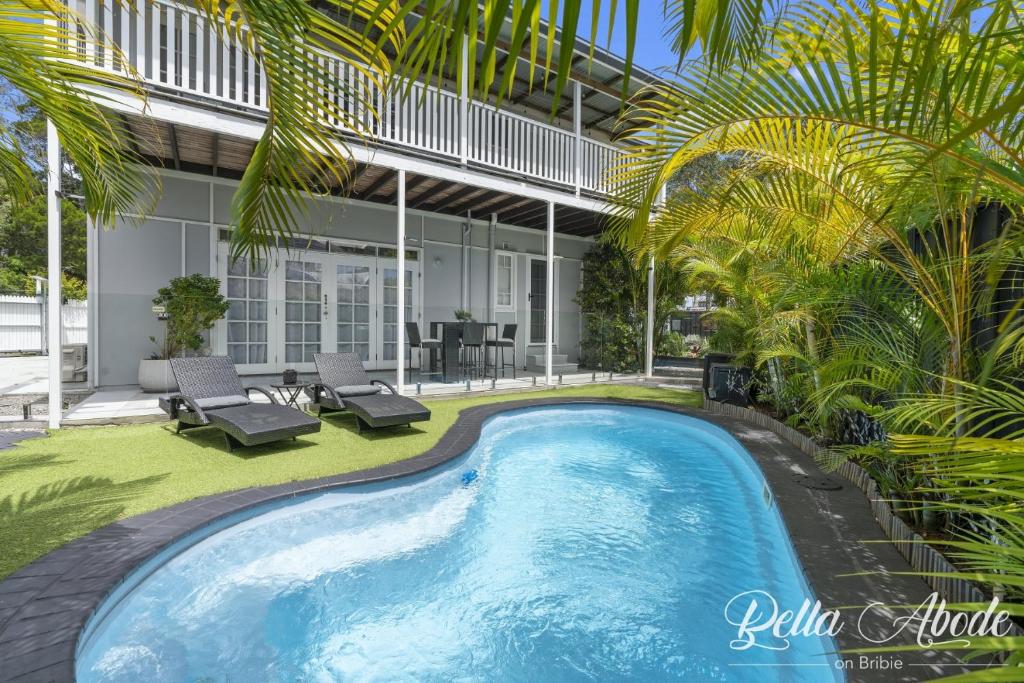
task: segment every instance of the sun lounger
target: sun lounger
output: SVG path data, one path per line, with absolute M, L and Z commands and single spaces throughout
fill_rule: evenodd
M 350 411 L 356 416 L 359 429 L 407 425 L 413 422 L 430 420 L 430 411 L 419 402 L 399 395 L 390 384 L 382 380 L 370 380 L 358 355 L 351 353 L 314 353 L 314 360 L 320 380 L 309 388 L 312 404 L 319 414 L 324 411 Z M 389 393 L 383 393 L 385 387 Z
M 205 357 L 171 359 L 170 364 L 179 388 L 179 393 L 160 400 L 160 405 L 172 418 L 178 420 L 177 431 L 209 426 L 222 430 L 229 451 L 239 446 L 252 446 L 320 432 L 320 421 L 298 410 L 280 405 L 268 390 L 255 386 L 243 387 L 231 360 L 225 356 Z M 270 398 L 269 404 L 251 402 L 250 395 L 254 390 Z

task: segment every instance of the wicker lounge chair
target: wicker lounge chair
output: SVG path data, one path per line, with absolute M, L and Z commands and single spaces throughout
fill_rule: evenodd
M 179 388 L 179 393 L 160 400 L 160 406 L 177 422 L 177 433 L 192 428 L 208 426 L 220 429 L 223 433 L 229 451 L 239 446 L 252 446 L 319 432 L 320 422 L 299 410 L 280 405 L 268 391 L 259 387 L 243 387 L 231 359 L 225 356 L 171 359 L 170 364 Z M 271 404 L 253 403 L 249 397 L 250 391 L 257 391 L 270 398 Z
M 348 411 L 356 416 L 358 429 L 408 425 L 413 422 L 430 420 L 430 411 L 416 400 L 399 395 L 392 385 L 382 380 L 370 379 L 366 372 L 358 355 L 351 353 L 314 353 L 314 359 L 320 382 L 312 384 L 309 390 L 313 406 L 319 414 L 326 411 Z M 381 392 L 386 387 L 390 393 Z

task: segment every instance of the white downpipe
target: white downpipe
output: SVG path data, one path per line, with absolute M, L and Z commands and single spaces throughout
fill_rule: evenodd
M 472 215 L 471 211 L 467 211 L 467 215 L 466 222 L 462 224 L 462 240 L 460 254 L 460 308 L 464 310 L 470 310 L 470 304 L 471 296 L 469 290 L 470 277 L 469 273 L 471 254 L 472 230 Z
M 62 415 L 61 373 L 62 357 L 62 332 L 61 309 L 62 298 L 61 279 L 62 266 L 61 259 L 61 149 L 57 129 L 48 118 L 47 123 L 47 207 L 48 229 L 47 246 L 48 308 L 47 312 L 48 344 L 48 424 L 51 429 L 59 429 Z
M 89 357 L 86 368 L 87 372 L 87 383 L 90 388 L 96 389 L 98 385 L 98 358 L 96 354 L 98 349 L 98 285 L 99 279 L 98 260 L 98 233 L 96 223 L 92 217 L 87 215 L 86 220 L 87 314 L 87 350 Z
M 554 294 L 553 282 L 554 278 L 554 230 L 555 206 L 553 202 L 549 202 L 547 213 L 546 267 L 546 302 L 545 325 L 545 381 L 547 385 L 552 385 L 553 326 Z
M 488 241 L 487 256 L 488 260 L 487 275 L 487 293 L 486 298 L 487 322 L 495 322 L 496 315 L 495 310 L 495 275 L 494 271 L 495 251 L 495 236 L 497 221 L 497 213 L 491 213 L 488 226 Z
M 653 377 L 654 345 L 655 303 L 655 261 L 652 255 L 648 263 L 647 302 L 646 349 L 645 360 L 645 374 L 648 378 Z
M 404 393 L 406 356 L 405 325 L 405 264 L 406 218 L 405 212 L 406 196 L 406 174 L 405 170 L 399 170 L 397 180 L 397 234 L 396 238 L 397 250 L 397 328 L 396 332 L 397 350 L 397 381 L 396 386 L 399 394 Z

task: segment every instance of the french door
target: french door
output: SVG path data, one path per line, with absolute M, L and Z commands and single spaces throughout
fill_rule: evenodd
M 381 320 L 382 343 L 380 347 L 380 357 L 376 366 L 382 369 L 398 368 L 398 362 L 405 360 L 397 358 L 398 338 L 397 311 L 398 313 L 397 261 L 381 259 L 380 266 Z M 405 322 L 417 322 L 413 312 L 418 311 L 418 272 L 407 264 L 405 272 Z
M 283 358 L 284 366 L 308 373 L 315 369 L 313 355 L 324 348 L 329 313 L 328 294 L 325 287 L 325 281 L 330 279 L 327 271 L 330 265 L 328 254 L 282 254 L 277 270 L 279 284 L 275 323 L 284 329 L 283 356 L 279 345 L 275 355 L 279 363 Z
M 305 373 L 314 371 L 313 354 L 319 352 L 352 352 L 358 354 L 367 369 L 398 368 L 397 283 L 397 264 L 392 250 L 380 249 L 384 256 L 344 253 L 320 253 L 312 251 L 281 251 L 269 260 L 251 264 L 244 260 L 229 263 L 228 244 L 220 243 L 218 259 L 222 291 L 230 303 L 226 319 L 215 330 L 215 349 L 231 357 L 241 373 L 276 373 L 288 367 Z M 406 321 L 419 321 L 419 265 L 416 259 L 407 262 L 405 277 Z
M 376 289 L 376 258 L 349 256 L 335 263 L 335 311 L 336 343 L 333 351 L 357 353 L 368 368 L 375 367 L 378 354 L 376 327 L 377 294 Z
M 229 306 L 222 329 L 218 330 L 219 352 L 230 356 L 240 371 L 252 373 L 272 371 L 276 366 L 273 349 L 276 343 L 276 327 L 271 324 L 272 304 L 272 264 L 262 259 L 254 264 L 243 258 L 228 264 L 227 246 L 222 244 L 220 250 L 222 294 L 227 298 Z
M 528 345 L 544 345 L 546 336 L 546 312 L 547 278 L 546 260 L 542 258 L 529 258 L 529 281 L 527 315 Z M 558 282 L 556 261 L 554 284 L 555 300 L 553 334 L 553 344 L 557 345 L 558 333 L 557 300 Z

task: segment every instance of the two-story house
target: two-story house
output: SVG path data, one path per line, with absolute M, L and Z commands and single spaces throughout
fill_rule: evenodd
M 151 215 L 124 217 L 89 233 L 90 380 L 96 388 L 135 384 L 139 359 L 149 356 L 164 329 L 150 304 L 156 290 L 175 276 L 197 273 L 219 277 L 231 309 L 211 334 L 212 352 L 229 355 L 243 374 L 277 373 L 286 368 L 311 371 L 314 351 L 352 351 L 360 354 L 369 370 L 392 369 L 405 357 L 401 321 L 417 322 L 426 337 L 436 322 L 453 320 L 455 309 L 468 309 L 477 320 L 517 324 L 517 363 L 544 376 L 576 368 L 582 323 L 574 297 L 581 280 L 581 258 L 601 231 L 609 188 L 606 171 L 621 152 L 611 141 L 621 106 L 622 61 L 600 49 L 591 63 L 587 44 L 577 45 L 569 88 L 552 118 L 552 98 L 539 68 L 530 82 L 528 63 L 499 40 L 498 67 L 514 59 L 519 66 L 512 93 L 499 105 L 470 98 L 465 83 L 416 83 L 408 92 L 369 92 L 381 116 L 365 123 L 374 133 L 371 142 L 355 139 L 342 125 L 334 128 L 351 150 L 351 183 L 309 200 L 301 234 L 258 265 L 228 259 L 231 198 L 266 122 L 265 83 L 257 61 L 230 39 L 220 39 L 195 10 L 163 0 L 130 8 L 107 0 L 79 0 L 79 11 L 112 36 L 149 91 L 144 112 L 136 100 L 113 93 L 106 102 L 140 139 L 140 153 L 161 169 L 162 195 Z M 353 84 L 361 78 L 325 53 L 321 69 Z M 89 56 L 95 67 L 116 72 L 124 67 L 110 51 Z M 654 75 L 633 69 L 631 90 L 653 81 Z

